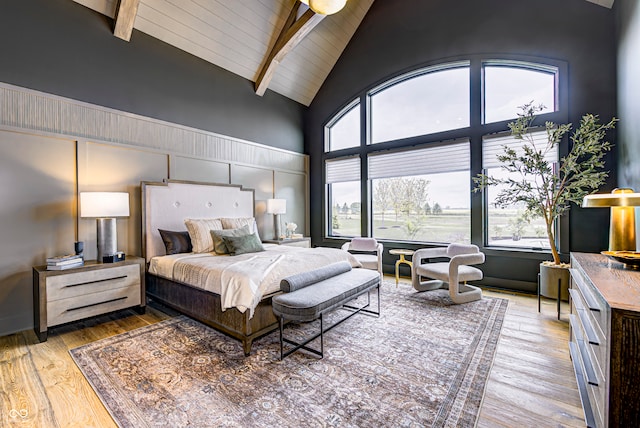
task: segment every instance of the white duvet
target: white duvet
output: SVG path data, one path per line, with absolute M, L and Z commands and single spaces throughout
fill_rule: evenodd
M 253 311 L 263 297 L 279 291 L 281 279 L 287 276 L 321 267 L 339 261 L 348 261 L 354 267 L 362 266 L 351 254 L 339 249 L 321 247 L 307 248 L 264 244 L 266 251 L 235 256 L 222 256 L 211 253 L 196 254 L 192 253 L 171 255 L 152 258 L 149 267 L 150 273 L 216 293 L 221 295 L 222 310 L 235 307 L 241 312 L 250 311 L 250 317 L 254 316 Z

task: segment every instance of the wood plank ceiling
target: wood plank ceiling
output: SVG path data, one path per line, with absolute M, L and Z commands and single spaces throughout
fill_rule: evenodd
M 292 42 L 283 45 L 282 29 L 291 25 L 290 12 L 300 4 L 297 0 L 119 0 L 72 0 L 112 18 L 117 18 L 113 34 L 128 41 L 133 28 L 145 33 L 256 83 L 256 93 L 262 95 L 267 88 L 307 106 L 310 104 L 372 4 L 374 0 L 349 0 L 344 9 L 333 15 L 312 19 L 302 16 L 307 7 L 303 5 L 297 15 L 300 20 L 298 27 L 303 29 Z M 615 0 L 586 0 L 610 8 Z
M 259 75 L 285 23 L 295 0 L 139 0 L 134 28 L 254 82 L 258 80 Z M 325 17 L 292 49 L 285 55 L 273 72 L 268 88 L 302 104 L 308 106 L 333 67 L 374 0 L 350 0 L 340 13 Z M 73 0 L 113 19 L 116 15 L 118 0 Z M 122 0 L 123 5 L 131 0 Z

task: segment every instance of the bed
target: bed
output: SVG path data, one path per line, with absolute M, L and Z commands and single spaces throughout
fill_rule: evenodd
M 271 298 L 279 292 L 279 282 L 284 276 L 342 260 L 348 261 L 356 268 L 360 263 L 348 253 L 334 248 L 316 248 L 312 249 L 264 244 L 265 251 L 235 255 L 218 255 L 198 238 L 193 243 L 193 252 L 183 252 L 167 255 L 167 247 L 159 230 L 185 234 L 187 230 L 185 219 L 194 219 L 201 228 L 219 219 L 225 222 L 225 229 L 247 228 L 257 231 L 254 215 L 255 209 L 254 191 L 240 186 L 168 180 L 163 182 L 142 182 L 142 250 L 147 263 L 146 282 L 147 297 L 187 315 L 241 341 L 245 355 L 250 355 L 252 343 L 255 339 L 278 328 L 278 321 L 272 311 Z M 189 222 L 189 235 L 194 237 L 193 225 Z M 201 234 L 209 236 L 209 229 Z

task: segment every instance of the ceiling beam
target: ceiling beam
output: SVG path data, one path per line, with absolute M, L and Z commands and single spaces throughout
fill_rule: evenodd
M 298 11 L 301 5 L 300 1 L 296 0 L 282 29 L 273 47 L 269 53 L 266 60 L 261 68 L 255 83 L 255 90 L 257 95 L 262 96 L 265 92 L 274 75 L 276 69 L 286 55 L 294 49 L 313 28 L 321 22 L 325 15 L 317 14 L 310 9 L 308 9 L 297 19 Z
M 118 6 L 116 9 L 114 31 L 114 35 L 119 38 L 126 41 L 130 41 L 135 20 L 137 13 L 140 0 L 119 0 Z

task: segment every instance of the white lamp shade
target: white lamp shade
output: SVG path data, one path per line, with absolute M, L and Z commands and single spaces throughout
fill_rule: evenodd
M 284 199 L 268 199 L 267 202 L 267 208 L 266 212 L 270 214 L 285 214 L 286 212 L 286 200 Z
M 121 217 L 127 217 L 130 215 L 129 208 L 129 194 L 125 192 L 80 192 L 80 217 L 104 218 Z

